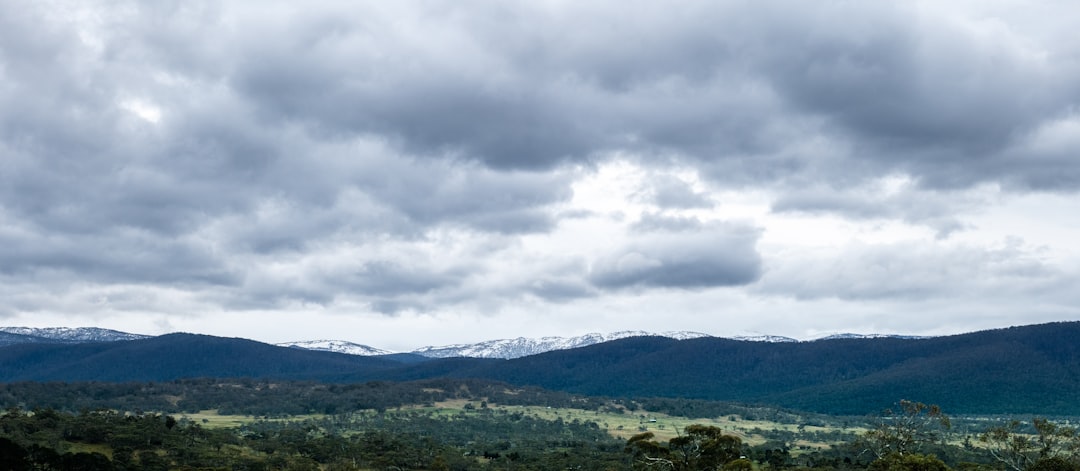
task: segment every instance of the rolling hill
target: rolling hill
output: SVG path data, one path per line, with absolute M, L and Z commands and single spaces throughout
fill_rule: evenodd
M 42 343 L 13 345 L 0 348 L 0 381 L 99 381 L 114 382 L 137 381 L 164 381 L 181 378 L 207 377 L 226 378 L 249 377 L 256 378 L 317 379 L 360 372 L 371 374 L 377 371 L 402 367 L 402 363 L 388 359 L 279 347 L 244 339 L 215 337 L 191 334 L 169 334 L 140 340 L 70 344 L 52 344 Z

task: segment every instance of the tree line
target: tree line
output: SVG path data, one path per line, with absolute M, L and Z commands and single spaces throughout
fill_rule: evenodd
M 776 469 L 836 469 L 886 471 L 1080 471 L 1080 434 L 1068 423 L 1041 418 L 995 422 L 971 434 L 956 434 L 953 419 L 937 406 L 904 400 L 872 419 L 851 425 L 866 432 L 808 431 L 803 428 L 813 421 L 842 420 L 750 406 L 664 399 L 615 399 L 578 396 L 486 381 L 450 380 L 342 385 L 297 382 L 187 380 L 163 383 L 0 384 L 0 447 L 0 470 L 307 470 L 340 471 L 365 469 L 518 470 L 575 469 L 587 470 L 636 469 L 683 471 L 710 469 L 741 471 Z M 786 430 L 753 432 L 767 441 L 750 445 L 732 433 L 707 425 L 691 425 L 677 431 L 677 437 L 661 441 L 649 430 L 625 440 L 613 438 L 591 420 L 546 419 L 501 407 L 488 407 L 488 403 L 569 408 L 628 414 L 647 405 L 691 414 L 743 413 L 779 419 L 789 425 Z M 253 416 L 252 421 L 239 427 L 217 428 L 183 415 L 206 408 Z M 452 413 L 429 406 L 452 398 L 472 401 L 463 409 Z M 828 449 L 806 449 L 797 445 L 812 434 L 833 443 Z M 305 419 L 273 420 L 306 413 Z

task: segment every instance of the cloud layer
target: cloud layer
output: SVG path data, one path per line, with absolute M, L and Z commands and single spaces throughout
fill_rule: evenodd
M 796 10 L 785 2 L 540 2 L 518 5 L 489 1 L 397 3 L 324 1 L 309 4 L 190 2 L 156 4 L 58 1 L 0 5 L 0 278 L 1 314 L 18 323 L 44 314 L 76 324 L 192 325 L 210 315 L 431 316 L 506 317 L 508 329 L 550 316 L 549 333 L 660 327 L 654 312 L 627 313 L 621 321 L 608 316 L 618 306 L 681 295 L 687 310 L 667 312 L 671 324 L 719 334 L 758 325 L 692 309 L 718 296 L 744 296 L 746 314 L 767 315 L 771 303 L 798 300 L 814 317 L 772 333 L 792 335 L 853 325 L 850 318 L 829 318 L 823 300 L 841 300 L 854 312 L 865 307 L 864 327 L 900 299 L 954 300 L 940 310 L 978 312 L 990 296 L 1039 297 L 1047 308 L 964 325 L 983 327 L 1050 317 L 1078 317 L 1067 286 L 1075 278 L 1077 254 L 1063 239 L 1076 231 L 1069 223 L 1017 226 L 1006 208 L 1019 198 L 1068 197 L 1080 190 L 1080 44 L 1062 19 L 1074 13 L 1050 2 L 1017 7 L 1006 2 L 814 4 Z M 933 312 L 911 329 L 935 331 Z M 595 311 L 593 325 L 574 323 Z

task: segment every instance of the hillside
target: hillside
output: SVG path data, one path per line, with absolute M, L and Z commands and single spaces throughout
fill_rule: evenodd
M 559 350 L 569 350 L 626 338 L 656 336 L 682 340 L 696 338 L 709 337 L 709 335 L 697 332 L 675 331 L 660 333 L 652 333 L 641 331 L 622 331 L 606 334 L 592 333 L 574 337 L 552 337 L 532 338 L 520 337 L 512 339 L 499 339 L 470 344 L 462 344 L 443 346 L 428 346 L 410 352 L 430 358 L 448 358 L 459 357 L 505 359 L 514 359 Z
M 937 403 L 951 411 L 977 413 L 1011 412 L 1080 414 L 1080 404 L 1073 393 L 1080 388 L 1080 323 L 1057 323 L 922 339 L 883 338 L 877 339 L 837 339 L 795 343 L 762 343 L 713 338 L 678 341 L 656 338 L 622 340 L 580 349 L 532 356 L 466 373 L 504 381 L 587 394 L 622 396 L 663 396 L 767 403 L 819 412 L 861 414 L 903 398 Z
M 41 328 L 21 327 L 0 327 L 0 333 L 15 334 L 30 337 L 39 342 L 52 343 L 52 342 L 71 343 L 106 342 L 144 339 L 150 336 L 117 331 L 115 330 L 92 327 L 80 327 L 76 328 L 60 327 Z
M 0 381 L 162 381 L 187 377 L 270 378 L 350 382 L 439 378 L 477 378 L 583 394 L 622 397 L 671 397 L 764 403 L 823 413 L 867 414 L 903 398 L 935 403 L 954 413 L 1027 413 L 1049 415 L 1080 415 L 1080 402 L 1074 398 L 1080 384 L 1080 321 L 1020 327 L 933 338 L 841 338 L 808 342 L 751 342 L 711 337 L 682 340 L 659 337 L 632 337 L 575 349 L 554 351 L 511 360 L 461 358 L 433 359 L 417 363 L 414 358 L 368 357 L 273 346 L 247 340 L 183 334 L 123 342 L 80 344 L 24 344 L 0 347 Z
M 0 382 L 23 381 L 165 381 L 180 378 L 206 377 L 229 378 L 243 377 L 297 379 L 318 379 L 347 373 L 370 372 L 400 367 L 402 363 L 388 359 L 279 347 L 249 340 L 189 334 L 171 334 L 147 339 L 118 342 L 68 344 L 21 344 L 0 348 Z

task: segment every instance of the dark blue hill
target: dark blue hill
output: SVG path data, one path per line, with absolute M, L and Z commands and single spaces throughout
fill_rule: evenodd
M 431 358 L 412 353 L 391 353 L 393 354 L 378 355 L 374 357 L 393 361 L 398 363 L 407 364 L 414 364 L 427 362 L 432 360 Z
M 28 335 L 0 331 L 0 347 L 12 345 L 35 343 L 60 343 L 60 342 L 50 339 Z
M 295 379 L 320 379 L 330 376 L 376 371 L 400 367 L 402 363 L 385 359 L 285 348 L 243 339 L 187 334 L 171 334 L 152 338 L 120 342 L 69 344 L 24 344 L 0 348 L 0 382 L 23 381 L 163 381 L 182 378 L 204 377 L 235 378 L 239 377 Z

